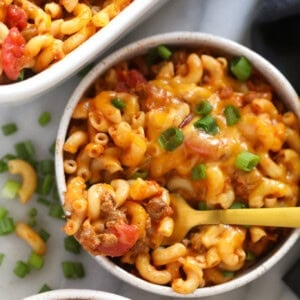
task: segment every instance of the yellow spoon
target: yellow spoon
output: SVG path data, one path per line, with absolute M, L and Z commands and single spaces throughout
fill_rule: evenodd
M 174 230 L 172 236 L 168 238 L 164 241 L 165 246 L 182 240 L 188 232 L 189 230 L 198 225 L 213 224 L 249 225 L 271 226 L 278 227 L 289 227 L 293 228 L 300 227 L 300 207 L 265 208 L 227 209 L 199 211 L 190 207 L 182 197 L 176 194 L 172 194 L 171 197 L 172 206 L 174 210 Z

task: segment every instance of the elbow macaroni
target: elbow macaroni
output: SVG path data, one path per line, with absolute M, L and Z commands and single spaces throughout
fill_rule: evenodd
M 299 123 L 294 113 L 281 111 L 275 104 L 276 95 L 270 93 L 269 87 L 260 77 L 243 82 L 234 79 L 228 70 L 229 63 L 226 57 L 215 57 L 200 50 L 177 49 L 169 60 L 148 67 L 145 56 L 135 65 L 135 58 L 111 68 L 95 82 L 93 92 L 83 96 L 74 111 L 64 149 L 64 167 L 67 180 L 67 188 L 64 207 L 70 212 L 65 228 L 67 234 L 73 234 L 86 250 L 95 255 L 114 256 L 117 263 L 148 281 L 157 284 L 171 286 L 177 293 L 188 294 L 198 288 L 220 284 L 229 280 L 255 262 L 274 246 L 285 233 L 283 229 L 255 226 L 247 227 L 218 224 L 199 226 L 186 235 L 184 240 L 169 246 L 164 246 L 164 240 L 172 235 L 174 228 L 174 212 L 169 197 L 178 192 L 194 208 L 205 206 L 212 209 L 230 209 L 237 201 L 248 207 L 297 206 L 300 174 Z M 201 118 L 196 111 L 201 99 L 206 99 L 213 108 L 208 115 L 215 119 L 218 129 L 215 135 L 193 125 Z M 183 142 L 171 151 L 167 151 L 159 138 L 164 130 L 176 127 L 183 135 Z M 238 154 L 245 151 L 254 153 L 260 157 L 259 165 L 248 172 L 239 169 L 234 162 Z M 236 106 L 241 117 L 236 124 L 228 126 L 224 112 L 228 105 Z M 204 166 L 205 175 L 194 178 L 193 169 L 200 165 Z M 83 164 L 90 176 L 83 176 L 79 171 Z M 116 98 L 123 103 L 121 108 L 113 104 Z M 100 24 L 100 14 L 93 18 L 94 23 Z M 253 262 L 249 261 L 249 252 L 254 258 Z M 261 83 L 263 87 L 259 86 L 256 91 L 255 85 Z
M 18 35 L 25 40 L 25 50 L 18 46 L 10 44 L 10 47 L 18 47 L 17 51 L 22 52 L 22 56 L 20 62 L 18 62 L 19 68 L 18 72 L 25 71 L 25 79 L 33 75 L 32 72 L 37 73 L 49 67 L 79 46 L 91 36 L 105 26 L 134 0 L 122 0 L 98 1 L 97 3 L 78 0 L 43 1 L 31 0 L 14 0 L 10 1 L 5 1 L 0 6 L 0 50 L 4 43 L 12 43 L 5 40 L 12 28 L 18 31 Z M 9 66 L 0 69 L 0 84 L 7 84 L 15 81 L 8 72 Z M 3 57 L 10 55 L 4 50 Z M 2 65 L 2 54 L 0 57 L 0 66 Z M 15 62 L 10 58 L 10 65 Z M 29 68 L 31 72 L 25 70 Z M 14 11 L 11 15 L 10 11 Z

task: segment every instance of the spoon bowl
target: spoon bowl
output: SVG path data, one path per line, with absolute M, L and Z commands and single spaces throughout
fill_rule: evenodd
M 170 245 L 182 241 L 187 233 L 194 227 L 200 225 L 214 224 L 247 225 L 268 226 L 294 228 L 300 227 L 300 207 L 261 208 L 226 209 L 210 210 L 202 210 L 202 211 L 194 209 L 178 194 L 171 194 L 171 201 L 174 211 L 174 228 L 172 236 L 166 239 L 164 243 L 166 245 Z

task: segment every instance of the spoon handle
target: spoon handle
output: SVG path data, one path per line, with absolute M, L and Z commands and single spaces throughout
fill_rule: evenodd
M 265 208 L 261 209 L 257 208 L 243 209 L 236 209 L 220 210 L 219 213 L 220 223 L 226 224 L 247 225 L 273 226 L 280 227 L 291 227 L 293 228 L 300 227 L 300 207 L 281 207 L 279 208 Z

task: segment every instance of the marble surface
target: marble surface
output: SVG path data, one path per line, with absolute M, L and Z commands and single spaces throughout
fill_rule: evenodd
M 2 199 L 0 195 L 0 206 L 6 206 L 15 220 L 26 220 L 26 215 L 30 207 L 35 207 L 39 208 L 38 219 L 39 226 L 48 230 L 51 234 L 48 244 L 45 266 L 41 271 L 34 271 L 24 279 L 18 279 L 12 272 L 16 260 L 26 260 L 30 252 L 23 242 L 14 235 L 0 237 L 0 253 L 7 253 L 0 269 L 0 300 L 19 300 L 26 296 L 36 293 L 45 282 L 54 289 L 67 288 L 85 288 L 96 289 L 111 292 L 137 300 L 170 299 L 141 291 L 118 280 L 104 270 L 86 253 L 78 255 L 70 254 L 63 250 L 63 244 L 62 221 L 55 220 L 47 215 L 47 208 L 36 203 L 35 198 L 27 205 L 22 205 L 15 200 Z M 205 32 L 220 35 L 248 45 L 248 29 L 258 0 L 233 0 L 229 1 L 219 0 L 169 0 L 169 2 L 147 20 L 142 23 L 134 30 L 129 33 L 116 45 L 111 48 L 107 53 L 127 43 L 152 34 L 178 30 L 188 30 Z M 10 122 L 18 123 L 19 130 L 14 136 L 6 137 L 0 134 L 0 157 L 5 154 L 14 151 L 13 145 L 17 142 L 29 139 L 35 144 L 37 159 L 45 159 L 51 157 L 48 150 L 55 138 L 57 127 L 65 105 L 72 91 L 80 79 L 75 76 L 63 84 L 28 104 L 11 107 L 0 107 L 0 125 Z M 297 298 L 285 285 L 281 280 L 282 276 L 293 264 L 299 256 L 300 248 L 300 240 L 282 261 L 264 275 L 248 285 L 231 292 L 209 298 L 211 300 L 255 300 L 259 299 L 270 300 L 296 300 Z M 64 280 L 60 264 L 62 260 L 68 260 L 79 261 L 83 263 L 86 271 L 86 278 L 78 280 Z M 49 111 L 52 115 L 52 122 L 47 127 L 40 127 L 37 122 L 37 118 L 42 111 Z M 12 176 L 0 174 L 0 190 L 7 178 Z

